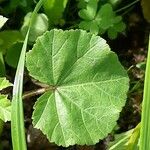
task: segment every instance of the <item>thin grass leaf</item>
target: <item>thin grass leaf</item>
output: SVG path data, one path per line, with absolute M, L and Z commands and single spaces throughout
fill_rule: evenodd
M 3 57 L 3 53 L 4 52 L 0 51 L 0 77 L 1 77 L 5 76 L 6 72 L 5 71 L 5 65 Z
M 150 35 L 149 37 L 149 41 L 148 54 L 146 68 L 145 78 L 144 89 L 143 101 L 142 106 L 142 119 L 141 123 L 140 140 L 140 150 L 150 150 Z
M 26 147 L 24 125 L 24 116 L 23 111 L 22 96 L 23 78 L 24 67 L 25 53 L 26 51 L 28 38 L 29 32 L 27 34 L 23 45 L 21 54 L 17 69 L 17 70 L 14 83 L 13 94 L 12 106 L 11 117 L 11 131 L 13 147 L 14 150 L 24 150 L 28 149 Z
M 140 133 L 141 123 L 139 123 L 133 130 L 133 131 L 128 142 L 127 147 L 128 150 L 138 150 L 139 148 L 139 139 Z
M 115 136 L 115 140 L 114 141 L 109 143 L 108 148 L 108 150 L 120 150 L 120 146 L 122 149 L 122 150 L 126 150 L 127 148 L 127 143 L 129 139 L 130 138 L 133 131 L 133 130 L 133 129 L 126 132 L 120 134 L 116 134 Z
M 11 131 L 12 137 L 13 149 L 16 150 L 25 150 L 27 149 L 26 144 L 25 135 L 24 124 L 24 120 L 23 105 L 22 100 L 23 82 L 24 67 L 25 59 L 25 55 L 27 47 L 28 40 L 30 29 L 34 21 L 34 19 L 38 11 L 41 7 L 44 1 L 45 0 L 40 0 L 37 4 L 33 12 L 31 19 L 30 25 L 25 38 L 21 53 L 18 65 L 14 82 L 13 93 L 12 107 L 11 122 Z

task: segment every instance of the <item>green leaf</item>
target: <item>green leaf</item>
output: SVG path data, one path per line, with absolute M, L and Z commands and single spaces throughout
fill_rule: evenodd
M 115 140 L 114 141 L 109 143 L 108 148 L 110 150 L 120 150 L 121 147 L 121 150 L 127 150 L 127 145 L 129 144 L 127 144 L 133 132 L 133 128 L 132 130 L 130 130 L 126 132 L 120 134 L 116 134 L 115 136 Z
M 0 17 L 0 30 L 2 27 L 8 19 L 7 18 L 2 16 L 1 14 Z
M 117 36 L 119 32 L 123 32 L 125 30 L 126 26 L 123 22 L 119 22 L 117 25 L 117 23 L 113 25 L 113 26 L 108 29 L 108 37 L 112 39 L 118 38 L 117 37 Z
M 11 105 L 10 107 L 11 104 L 9 100 L 8 100 L 6 95 L 4 95 L 0 94 L 0 119 L 4 121 L 4 122 L 9 121 L 10 121 L 11 115 L 10 116 L 11 112 Z M 10 86 L 12 86 L 12 85 L 8 80 L 7 81 L 5 77 L 1 78 L 0 79 L 0 90 L 1 90 Z
M 28 6 L 27 5 L 27 0 L 11 0 L 10 2 L 10 6 L 13 10 L 14 9 L 18 6 L 20 5 L 24 7 Z
M 99 28 L 96 22 L 97 21 L 82 21 L 79 25 L 79 27 L 85 30 L 89 31 L 94 34 L 98 34 L 99 30 Z
M 34 24 L 32 26 L 30 30 L 29 38 L 29 42 L 33 43 L 37 38 L 37 37 L 41 35 L 46 31 L 48 30 L 48 25 L 49 27 L 48 20 L 48 19 L 46 15 L 42 13 L 40 14 L 36 14 L 36 16 L 34 20 Z M 32 14 L 31 12 L 29 13 L 25 16 L 23 25 L 21 29 L 22 34 L 25 36 L 29 27 L 30 21 L 30 19 Z
M 128 88 L 128 84 L 129 80 L 126 72 L 119 62 L 115 53 L 111 51 L 105 40 L 97 36 L 93 35 L 81 30 L 72 30 L 68 31 L 56 30 L 52 30 L 47 32 L 37 40 L 32 50 L 27 53 L 26 62 L 30 75 L 41 82 L 45 83 L 49 86 L 46 93 L 41 96 L 35 104 L 32 118 L 34 127 L 40 129 L 47 137 L 52 142 L 54 142 L 59 145 L 66 146 L 77 144 L 83 145 L 85 144 L 89 145 L 97 143 L 101 139 L 107 136 L 107 134 L 111 132 L 114 127 L 119 116 L 119 113 L 124 105 L 126 100 L 126 95 Z
M 1 95 L 0 93 L 0 119 L 4 121 L 5 122 L 10 121 L 11 117 L 11 104 L 9 100 L 8 100 L 6 95 Z
M 140 139 L 139 136 L 140 138 L 140 133 L 141 123 L 139 123 L 134 129 L 130 138 L 128 142 L 127 149 L 132 150 L 138 150 L 139 148 L 139 143 Z
M 144 16 L 147 21 L 150 22 L 150 1 L 148 0 L 141 0 L 141 4 Z
M 122 17 L 120 16 L 116 16 L 115 12 L 113 10 L 111 5 L 110 4 L 106 4 L 102 6 L 98 13 L 96 17 L 96 20 L 100 21 L 99 22 L 99 26 L 104 29 L 107 30 L 105 29 L 113 28 L 113 30 L 120 32 L 122 32 L 123 31 L 122 28 L 124 29 L 124 24 L 122 24 Z M 119 23 L 120 27 L 119 25 L 119 29 L 121 28 L 121 31 L 119 30 L 117 29 L 116 24 L 118 25 Z
M 98 23 L 100 28 L 108 32 L 108 37 L 112 39 L 113 39 L 117 38 L 118 33 L 119 33 L 124 31 L 126 26 L 125 25 L 122 20 L 122 17 L 120 16 L 116 16 L 115 12 L 113 10 L 111 5 L 110 4 L 106 4 L 102 6 L 97 15 L 96 19 Z
M 108 1 L 113 7 L 114 8 L 115 8 L 123 1 L 121 0 L 108 0 Z
M 77 6 L 79 9 L 86 8 L 86 2 L 90 1 L 88 0 L 77 0 L 78 4 Z
M 99 27 L 97 21 L 95 19 L 96 14 L 97 10 L 98 1 L 96 0 L 90 0 L 86 2 L 88 3 L 87 4 L 86 8 L 84 8 L 79 11 L 79 16 L 84 20 L 80 22 L 79 27 L 79 28 L 89 31 L 94 34 L 98 34 L 99 32 Z
M 122 17 L 120 16 L 116 16 L 115 12 L 114 12 L 112 7 L 111 4 L 107 3 L 101 6 L 97 13 L 97 7 L 92 7 L 89 0 L 89 3 L 87 5 L 95 11 L 94 13 L 91 13 L 90 9 L 83 9 L 79 12 L 79 16 L 84 20 L 80 22 L 79 27 L 82 29 L 84 29 L 91 32 L 91 33 L 98 34 L 98 33 L 102 34 L 106 32 L 107 30 L 109 38 L 113 39 L 117 37 L 118 33 L 123 32 L 125 29 L 125 25 L 122 20 Z M 95 4 L 97 4 L 96 0 L 95 0 Z M 94 4 L 94 1 L 93 2 Z
M 82 19 L 86 20 L 90 20 L 94 19 L 95 16 L 97 11 L 97 0 L 89 0 L 88 5 L 87 3 L 86 9 L 83 9 L 79 11 L 79 15 Z
M 23 39 L 23 36 L 22 35 L 19 31 L 13 30 L 7 30 L 0 32 L 0 76 L 4 76 L 6 75 L 5 66 L 4 60 L 3 58 L 3 54 L 5 54 L 8 48 L 12 46 L 15 42 L 20 41 L 24 40 Z
M 44 8 L 45 12 L 49 19 L 49 22 L 51 26 L 59 24 L 60 21 L 63 15 L 63 13 L 66 7 L 68 0 L 60 0 L 62 1 L 58 0 L 46 0 L 44 3 Z
M 12 85 L 8 80 L 7 81 L 5 77 L 1 78 L 0 79 L 0 90 L 1 90 L 10 86 L 12 86 Z
M 16 68 L 18 63 L 21 51 L 23 43 L 21 42 L 17 42 L 14 44 L 9 48 L 8 49 L 6 52 L 5 60 L 7 64 L 14 68 Z
M 110 150 L 120 150 L 121 147 L 121 150 L 137 150 L 139 149 L 138 144 L 139 139 L 140 127 L 140 122 L 135 128 L 123 133 L 117 134 L 115 135 L 115 139 L 114 141 L 109 143 L 108 148 Z
M 98 12 L 96 18 L 96 20 L 98 20 L 101 27 L 101 28 L 106 29 L 108 29 L 111 25 L 112 27 L 113 21 L 114 23 L 115 13 L 113 11 L 112 6 L 110 4 L 106 4 L 101 7 L 101 8 Z
M 23 36 L 22 35 L 19 31 L 15 30 L 6 30 L 1 32 L 0 33 L 0 51 L 1 51 L 5 52 L 7 48 L 8 48 L 16 42 L 18 41 L 22 41 L 23 40 Z
M 37 2 L 36 0 L 11 0 L 7 6 L 7 7 L 4 8 L 4 12 L 5 10 L 7 14 L 14 13 L 12 12 L 17 11 L 14 9 L 18 9 L 21 10 L 22 14 L 18 15 L 21 17 L 23 13 L 24 14 L 25 14 L 31 11 L 33 11 L 33 8 Z
M 144 62 L 137 63 L 136 66 L 138 68 L 144 71 L 146 70 L 146 61 L 142 61 Z
M 118 38 L 117 37 L 117 33 L 114 29 L 113 31 L 113 28 L 109 28 L 111 29 L 108 29 L 108 37 L 112 39 Z

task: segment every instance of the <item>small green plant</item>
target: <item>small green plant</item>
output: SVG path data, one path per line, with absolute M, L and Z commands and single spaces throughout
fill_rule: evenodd
M 79 15 L 83 20 L 80 22 L 79 27 L 82 29 L 84 29 L 91 32 L 92 33 L 99 34 L 97 33 L 102 34 L 106 32 L 107 32 L 109 38 L 114 39 L 117 37 L 118 33 L 123 32 L 125 29 L 125 25 L 122 20 L 122 18 L 121 16 L 117 16 L 113 10 L 112 5 L 108 3 L 107 3 L 103 5 L 99 8 L 98 5 L 98 1 L 96 0 L 89 0 L 86 6 L 86 8 L 84 8 L 79 11 Z

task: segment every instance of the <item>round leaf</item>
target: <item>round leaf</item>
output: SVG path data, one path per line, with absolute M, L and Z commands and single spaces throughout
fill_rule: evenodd
M 119 62 L 115 53 L 111 51 L 109 47 L 103 39 L 97 36 L 93 35 L 81 30 L 72 30 L 68 31 L 56 30 L 52 30 L 47 32 L 37 40 L 32 50 L 27 53 L 27 58 L 26 62 L 30 75 L 41 82 L 45 83 L 49 86 L 46 93 L 45 93 L 39 98 L 34 107 L 33 117 L 33 123 L 34 127 L 40 129 L 47 137 L 50 141 L 66 147 L 70 145 L 78 144 L 82 145 L 85 144 L 89 145 L 94 144 L 105 137 L 110 133 L 116 124 L 120 112 L 125 103 L 127 90 L 128 90 L 128 79 L 127 74 Z
M 96 14 L 97 8 L 97 0 L 89 0 L 89 2 L 87 4 L 86 9 L 82 9 L 79 11 L 79 15 L 82 19 L 89 20 L 93 20 Z
M 48 27 L 48 19 L 46 15 L 42 13 L 41 14 L 37 14 L 35 18 L 34 23 L 31 27 L 29 37 L 29 42 L 33 43 L 37 38 L 37 37 L 41 35 L 46 31 L 47 31 Z M 21 27 L 21 31 L 24 36 L 26 36 L 26 34 L 28 30 L 29 26 L 32 13 L 30 12 L 25 16 L 23 26 Z

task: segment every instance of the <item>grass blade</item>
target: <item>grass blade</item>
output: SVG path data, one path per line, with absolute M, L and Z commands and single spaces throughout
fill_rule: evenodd
M 6 76 L 5 75 L 5 65 L 3 57 L 3 53 L 4 52 L 0 51 L 0 77 Z
M 140 140 L 140 150 L 150 150 L 150 35 L 149 37 L 149 43 L 148 52 L 146 68 L 145 78 L 144 87 L 144 91 L 142 107 L 142 118 L 141 123 Z
M 22 50 L 20 58 L 18 65 L 16 74 L 14 83 L 13 92 L 12 108 L 11 117 L 11 131 L 12 137 L 13 149 L 16 150 L 26 150 L 26 144 L 24 126 L 24 117 L 23 112 L 22 95 L 23 79 L 24 65 L 25 55 L 27 44 L 27 43 L 29 32 L 28 32 L 25 39 Z
M 40 0 L 37 4 L 32 14 L 32 15 L 28 31 L 27 32 L 24 42 L 21 53 L 18 65 L 14 82 L 13 93 L 12 106 L 11 123 L 11 131 L 12 137 L 13 149 L 16 150 L 27 150 L 25 137 L 24 120 L 23 106 L 22 99 L 23 83 L 24 65 L 25 61 L 25 57 L 27 46 L 28 39 L 30 30 L 31 27 L 34 22 L 34 19 L 38 11 L 41 7 L 43 3 L 44 0 Z

